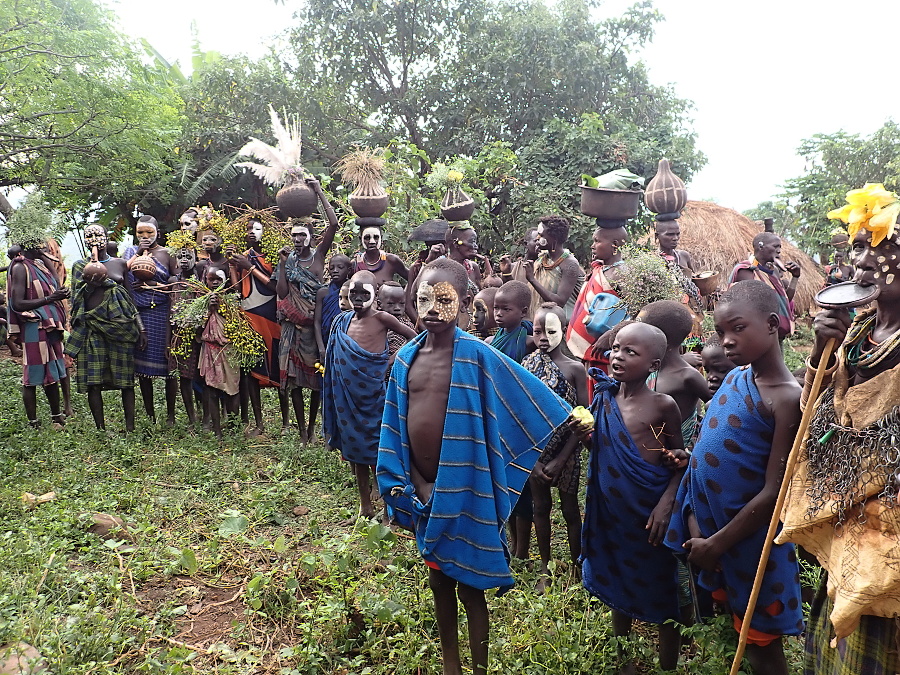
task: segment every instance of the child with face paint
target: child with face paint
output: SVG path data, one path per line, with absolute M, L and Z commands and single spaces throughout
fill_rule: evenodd
M 332 324 L 334 320 L 341 312 L 351 309 L 349 305 L 349 299 L 346 299 L 347 307 L 342 307 L 342 286 L 350 279 L 352 263 L 350 259 L 342 254 L 336 254 L 330 258 L 328 263 L 329 283 L 317 292 L 314 322 L 316 337 L 320 358 L 320 364 L 324 362 Z
M 339 450 L 343 458 L 353 464 L 360 498 L 359 516 L 367 518 L 374 517 L 368 468 L 376 463 L 381 419 L 384 407 L 386 373 L 389 360 L 387 333 L 391 330 L 409 339 L 416 337 L 416 331 L 400 322 L 396 317 L 375 308 L 376 292 L 376 278 L 371 272 L 357 272 L 350 280 L 349 298 L 354 311 L 341 314 L 334 321 L 326 357 L 324 380 L 323 413 L 324 430 L 331 446 Z
M 573 563 L 577 562 L 581 553 L 581 517 L 578 499 L 581 471 L 580 440 L 575 433 L 557 437 L 543 452 L 529 481 L 533 500 L 533 518 L 542 567 L 541 574 L 536 590 L 542 594 L 548 585 L 551 535 L 550 515 L 552 506 L 551 485 L 559 489 L 560 506 L 566 526 L 568 544 Z M 570 405 L 589 406 L 583 364 L 568 357 L 562 348 L 566 327 L 565 311 L 554 303 L 544 303 L 536 312 L 534 326 L 534 337 L 539 349 L 525 357 L 521 365 L 537 377 Z
M 204 383 L 203 398 L 204 407 L 210 419 L 210 426 L 213 432 L 218 438 L 222 437 L 220 413 L 220 394 L 224 399 L 224 406 L 227 413 L 237 415 L 239 411 L 239 401 L 240 369 L 230 362 L 227 348 L 229 341 L 225 334 L 223 317 L 217 312 L 221 302 L 219 296 L 214 294 L 210 299 L 208 317 L 200 336 L 200 350 L 198 364 L 199 374 Z M 204 279 L 205 286 L 211 290 L 219 289 L 227 278 L 224 270 L 216 267 L 208 267 Z
M 506 283 L 497 290 L 494 300 L 494 319 L 499 328 L 496 334 L 485 341 L 520 364 L 526 354 L 536 349 L 532 336 L 533 324 L 526 318 L 531 300 L 531 291 L 527 285 L 518 281 L 511 281 Z
M 473 303 L 474 308 L 473 315 L 474 333 L 482 339 L 486 339 L 496 334 L 499 329 L 494 318 L 494 301 L 498 289 L 494 287 L 489 287 L 481 290 L 475 297 Z
M 415 532 L 417 545 L 429 570 L 429 582 L 434 598 L 445 673 L 462 673 L 458 642 L 457 598 L 463 602 L 468 622 L 473 674 L 485 675 L 488 662 L 489 617 L 484 590 L 507 587 L 513 583 L 504 542 L 504 523 L 542 449 L 568 417 L 570 407 L 532 375 L 457 326 L 458 311 L 470 303 L 465 267 L 444 257 L 424 266 L 417 293 L 418 313 L 426 330 L 399 351 L 392 370 L 382 422 L 377 475 L 379 488 L 394 523 Z

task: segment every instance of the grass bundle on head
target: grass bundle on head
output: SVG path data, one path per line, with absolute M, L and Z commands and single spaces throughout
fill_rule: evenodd
M 228 225 L 228 220 L 222 212 L 217 210 L 210 205 L 199 207 L 200 206 L 192 207 L 198 212 L 198 231 L 203 231 L 210 230 L 221 236 L 221 230 Z
M 6 223 L 7 231 L 6 237 L 8 246 L 19 245 L 25 250 L 43 247 L 49 238 L 60 239 L 65 236 L 66 230 L 65 223 L 55 216 L 44 200 L 41 192 L 37 191 L 27 197 L 22 206 L 15 210 Z
M 343 179 L 354 187 L 354 194 L 361 196 L 378 196 L 386 194 L 381 184 L 383 179 L 385 164 L 383 148 L 373 148 L 358 147 L 340 159 L 334 168 L 342 175 Z
M 645 305 L 662 300 L 671 300 L 680 302 L 683 294 L 682 283 L 668 267 L 663 259 L 654 251 L 625 246 L 623 250 L 624 265 L 621 274 L 617 277 L 615 285 L 617 293 L 627 307 L 629 316 L 635 317 Z
M 425 181 L 428 186 L 437 191 L 452 190 L 459 190 L 465 177 L 464 166 L 459 160 L 450 165 L 438 162 L 432 165 L 432 170 L 425 176 Z
M 194 339 L 205 326 L 209 316 L 211 297 L 216 294 L 220 300 L 217 312 L 224 318 L 224 333 L 229 342 L 226 346 L 224 355 L 235 368 L 252 368 L 262 361 L 266 353 L 266 345 L 261 336 L 253 328 L 240 305 L 240 298 L 234 292 L 225 292 L 226 281 L 216 289 L 211 290 L 196 280 L 186 280 L 187 290 L 199 295 L 193 298 L 184 298 L 178 301 L 173 309 L 172 319 L 174 335 L 181 339 L 173 341 L 172 353 L 176 358 L 186 360 L 190 358 Z
M 275 217 L 276 208 L 261 209 L 259 210 L 246 208 L 234 219 L 226 222 L 218 234 L 222 237 L 224 250 L 229 245 L 233 245 L 236 252 L 242 252 L 248 249 L 246 238 L 248 224 L 254 220 L 259 221 L 263 226 L 263 235 L 261 245 L 262 252 L 268 262 L 274 265 L 278 262 L 278 253 L 281 248 L 292 245 L 289 229 Z
M 188 230 L 176 230 L 167 234 L 166 239 L 166 247 L 170 254 L 175 255 L 180 249 L 188 249 L 197 250 L 197 245 L 195 235 Z

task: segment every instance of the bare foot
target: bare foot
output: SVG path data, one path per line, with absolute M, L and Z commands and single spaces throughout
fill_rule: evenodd
M 261 427 L 254 427 L 249 429 L 245 432 L 245 436 L 249 438 L 253 438 L 258 437 L 264 435 L 264 429 Z
M 551 583 L 549 578 L 546 574 L 542 574 L 536 584 L 535 589 L 535 593 L 539 595 L 545 594 L 549 588 Z

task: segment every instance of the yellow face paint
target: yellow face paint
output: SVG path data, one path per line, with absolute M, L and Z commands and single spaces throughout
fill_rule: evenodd
M 438 319 L 443 322 L 450 322 L 458 316 L 459 308 L 459 297 L 454 287 L 448 282 L 442 282 L 432 285 L 425 281 L 420 285 L 417 295 L 417 306 L 420 314 L 424 319 L 433 308 L 437 313 Z

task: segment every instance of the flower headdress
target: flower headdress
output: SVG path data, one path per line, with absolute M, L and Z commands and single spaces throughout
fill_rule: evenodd
M 894 193 L 889 191 L 880 183 L 868 183 L 862 188 L 849 191 L 846 196 L 847 205 L 828 212 L 827 218 L 840 220 L 847 224 L 847 231 L 852 240 L 863 227 L 871 233 L 871 246 L 876 247 L 886 238 L 890 238 L 894 235 L 897 218 L 900 213 L 900 198 Z
M 190 249 L 196 252 L 197 248 L 195 237 L 189 230 L 176 230 L 167 234 L 166 241 L 166 246 L 169 252 L 174 255 L 181 249 Z

